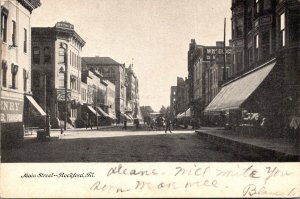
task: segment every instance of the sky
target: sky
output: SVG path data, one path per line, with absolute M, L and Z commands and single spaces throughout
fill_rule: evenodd
M 82 52 L 82 57 L 87 56 L 97 56 L 110 57 L 120 63 L 125 63 L 127 67 L 133 62 L 134 66 L 133 68 L 139 80 L 140 105 L 150 105 L 154 110 L 158 111 L 162 105 L 168 106 L 170 102 L 170 87 L 176 85 L 177 77 L 187 77 L 187 54 L 191 39 L 196 39 L 196 44 L 207 45 L 215 45 L 216 41 L 223 41 L 224 18 L 227 17 L 227 41 L 231 36 L 231 24 L 230 20 L 231 16 L 231 0 L 41 0 L 42 5 L 33 11 L 31 23 L 32 27 L 53 27 L 58 21 L 67 21 L 71 23 L 75 26 L 75 30 L 86 42 Z

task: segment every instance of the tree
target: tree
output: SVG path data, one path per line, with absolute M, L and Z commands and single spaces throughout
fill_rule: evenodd
M 159 112 L 161 113 L 164 118 L 170 119 L 170 108 L 171 107 L 167 106 L 168 107 L 162 106 Z
M 153 113 L 154 111 L 151 106 L 142 106 L 140 107 L 141 113 L 143 118 L 148 117 L 150 117 L 150 113 Z

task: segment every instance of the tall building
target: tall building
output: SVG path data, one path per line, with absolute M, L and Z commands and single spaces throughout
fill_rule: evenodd
M 23 112 L 27 114 L 26 107 L 26 103 L 31 103 L 43 115 L 44 113 L 31 96 L 31 81 L 32 77 L 31 70 L 31 29 L 30 31 L 31 15 L 32 11 L 42 5 L 39 0 L 29 0 L 25 1 L 21 0 L 6 0 L 1 2 L 1 8 L 0 12 L 1 18 L 1 25 L 0 32 L 1 36 L 0 47 L 0 55 L 1 59 L 0 76 L 0 127 L 2 147 L 9 147 L 19 143 L 23 140 L 24 132 L 24 121 Z
M 121 64 L 112 59 L 108 57 L 83 57 L 82 60 L 82 66 L 90 70 L 94 70 L 100 72 L 98 73 L 102 74 L 103 78 L 108 80 L 114 84 L 115 84 L 115 98 L 116 114 L 119 123 L 123 121 L 126 116 L 125 114 L 126 100 L 126 84 L 125 77 L 126 73 L 125 68 L 125 64 Z
M 230 117 L 227 122 L 234 126 L 239 127 L 245 123 L 245 115 L 259 115 L 256 118 L 264 120 L 263 124 L 274 132 L 287 129 L 291 121 L 295 118 L 299 117 L 300 105 L 299 99 L 300 87 L 300 45 L 299 41 L 300 35 L 300 17 L 299 13 L 300 3 L 298 0 L 258 0 L 254 1 L 238 0 L 233 0 L 231 9 L 232 11 L 232 30 L 233 62 L 232 72 L 233 76 L 223 85 L 219 93 L 209 105 L 205 111 L 218 112 L 223 112 Z
M 85 44 L 85 42 L 76 32 L 73 25 L 67 22 L 59 22 L 53 27 L 32 27 L 32 83 L 34 87 L 32 91 L 35 98 L 38 102 L 49 111 L 51 118 L 51 123 L 53 127 L 59 127 L 59 120 L 65 120 L 66 114 L 68 123 L 75 126 L 76 120 L 80 118 L 78 111 L 80 107 L 81 96 L 80 92 L 81 76 L 81 60 L 80 55 Z M 65 97 L 65 92 L 68 95 Z
M 134 118 L 142 119 L 141 115 L 139 99 L 139 88 L 138 79 L 136 75 L 133 70 L 133 64 L 130 64 L 128 68 L 126 68 L 126 79 L 127 83 L 126 94 L 126 113 Z
M 197 45 L 195 40 L 192 38 L 190 45 L 188 55 L 188 74 L 189 94 L 189 98 L 191 110 L 191 114 L 193 118 L 197 121 L 201 120 L 202 124 L 205 124 L 204 117 L 204 110 L 206 106 L 213 98 L 217 94 L 219 90 L 219 83 L 223 81 L 223 66 L 222 58 L 224 55 L 224 48 L 222 42 L 217 42 L 215 46 L 209 46 Z M 230 61 L 231 57 L 231 47 L 226 46 L 226 56 Z M 232 75 L 231 74 L 229 69 L 231 64 L 227 61 L 226 67 L 228 76 Z

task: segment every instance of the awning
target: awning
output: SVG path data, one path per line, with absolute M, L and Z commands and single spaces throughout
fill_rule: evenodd
M 45 112 L 34 99 L 32 96 L 30 96 L 26 95 L 26 97 L 33 106 L 41 115 L 42 116 L 46 116 L 46 113 Z
M 131 120 L 131 118 L 127 115 L 121 112 L 121 114 L 122 116 L 128 118 L 126 119 Z
M 185 116 L 187 117 L 191 117 L 191 109 L 189 109 L 191 108 L 187 109 L 186 113 L 185 111 Z
M 225 85 L 217 95 L 207 107 L 206 106 L 205 112 L 218 111 L 222 111 L 232 109 L 236 109 L 240 108 L 247 98 L 254 92 L 267 76 L 275 66 L 276 62 L 273 62 L 266 65 L 256 70 L 257 71 L 252 71 L 240 78 L 236 79 L 229 83 Z
M 115 115 L 111 113 L 109 113 L 110 118 L 114 120 L 116 120 L 117 119 Z
M 96 110 L 92 107 L 91 106 L 87 106 L 90 111 L 94 114 L 97 115 L 97 114 Z
M 110 117 L 103 109 L 97 106 L 98 107 L 96 107 L 99 112 L 100 112 L 102 116 L 106 117 Z

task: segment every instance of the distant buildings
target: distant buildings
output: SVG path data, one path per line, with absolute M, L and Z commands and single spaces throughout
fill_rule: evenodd
M 63 120 L 67 117 L 68 122 L 75 126 L 76 119 L 80 119 L 79 110 L 81 99 L 81 90 L 80 86 L 81 82 L 81 59 L 80 55 L 85 42 L 75 31 L 73 25 L 67 22 L 59 22 L 53 27 L 32 27 L 32 83 L 34 86 L 32 90 L 34 96 L 39 104 L 50 112 L 52 127 L 59 127 L 59 120 Z M 67 100 L 65 100 L 65 95 L 67 92 Z
M 170 98 L 170 114 L 172 121 L 175 117 L 176 119 L 176 107 L 177 91 L 177 86 L 173 86 L 171 87 Z
M 18 144 L 23 140 L 24 130 L 24 119 L 23 112 L 29 114 L 33 108 L 40 116 L 45 114 L 32 98 L 31 93 L 32 86 L 31 83 L 32 76 L 31 71 L 31 24 L 31 12 L 42 4 L 39 0 L 30 0 L 26 1 L 18 0 L 10 0 L 8 1 L 1 1 L 0 16 L 1 14 L 1 28 L 0 32 L 1 36 L 0 47 L 0 65 L 0 126 L 2 147 L 9 147 Z
M 108 57 L 84 57 L 82 60 L 83 67 L 89 70 L 97 71 L 102 75 L 104 79 L 108 80 L 114 84 L 115 84 L 115 108 L 116 108 L 115 112 L 119 123 L 124 121 L 125 116 L 128 120 L 132 120 L 134 116 L 140 118 L 139 98 L 138 87 L 138 80 L 130 66 L 127 70 L 125 64 L 121 64 L 112 59 Z M 127 76 L 127 81 L 125 80 Z

